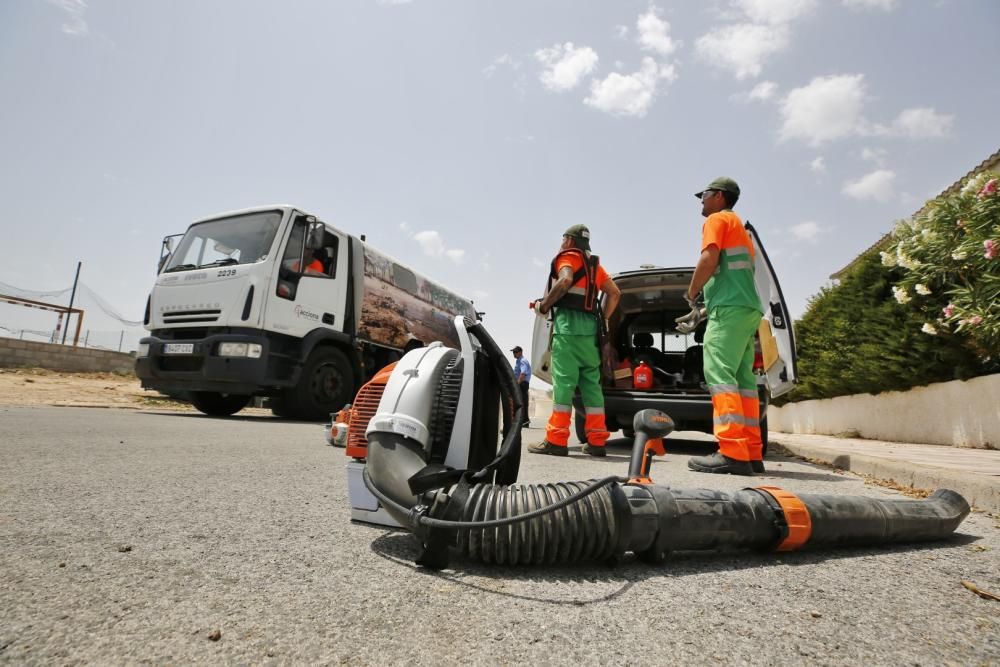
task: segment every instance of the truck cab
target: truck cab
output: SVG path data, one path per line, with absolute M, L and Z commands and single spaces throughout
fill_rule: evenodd
M 145 309 L 144 324 L 151 334 L 140 341 L 135 370 L 144 387 L 189 398 L 198 409 L 210 415 L 229 415 L 245 407 L 254 395 L 268 397 L 272 411 L 278 415 L 321 420 L 345 405 L 364 381 L 379 368 L 399 358 L 409 344 L 426 344 L 437 338 L 432 330 L 421 339 L 405 339 L 370 325 L 383 314 L 370 296 L 397 289 L 392 277 L 376 277 L 368 268 L 380 262 L 392 267 L 416 287 L 434 284 L 368 246 L 363 240 L 350 235 L 293 206 L 279 205 L 234 211 L 196 221 L 161 260 L 160 269 Z M 470 301 L 455 297 L 445 307 L 413 295 L 430 315 L 476 315 Z

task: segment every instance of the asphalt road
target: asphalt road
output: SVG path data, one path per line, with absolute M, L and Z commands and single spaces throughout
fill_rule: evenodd
M 0 662 L 22 664 L 125 663 L 570 664 L 997 664 L 1000 660 L 1000 603 L 978 598 L 959 583 L 969 579 L 985 590 L 1000 594 L 1000 518 L 972 513 L 951 540 L 931 545 L 786 554 L 695 554 L 674 556 L 664 566 L 652 567 L 629 558 L 616 567 L 491 568 L 459 561 L 438 574 L 414 566 L 415 549 L 408 534 L 349 522 L 344 451 L 326 446 L 319 426 L 263 417 L 216 419 L 195 415 L 89 409 L 0 407 Z M 854 477 L 788 459 L 768 460 L 769 473 L 753 483 L 778 485 L 800 492 L 897 496 Z M 619 439 L 605 460 L 588 459 L 575 448 L 568 459 L 524 455 L 521 474 L 525 482 L 583 479 L 627 472 L 628 444 Z M 679 487 L 742 488 L 747 479 L 688 472 L 683 466 L 688 454 L 706 453 L 705 445 L 677 440 L 652 470 L 656 481 Z M 540 439 L 542 431 L 531 429 L 525 443 Z

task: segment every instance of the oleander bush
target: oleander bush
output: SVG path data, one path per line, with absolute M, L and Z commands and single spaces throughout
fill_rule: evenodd
M 971 179 L 959 192 L 936 199 L 911 220 L 899 222 L 893 232 L 890 246 L 883 253 L 864 256 L 839 284 L 825 287 L 811 300 L 804 316 L 795 325 L 800 383 L 785 401 L 794 401 L 905 389 L 930 383 L 1000 372 L 1000 196 L 997 175 L 986 173 Z

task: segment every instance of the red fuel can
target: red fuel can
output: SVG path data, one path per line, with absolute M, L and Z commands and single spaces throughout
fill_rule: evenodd
M 645 361 L 641 361 L 637 367 L 633 371 L 633 387 L 636 389 L 651 389 L 653 386 L 653 372 L 652 370 Z

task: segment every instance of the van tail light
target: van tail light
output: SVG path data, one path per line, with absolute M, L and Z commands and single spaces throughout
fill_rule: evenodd
M 764 369 L 763 356 L 761 352 L 755 352 L 754 356 L 753 365 L 753 371 L 763 371 Z

